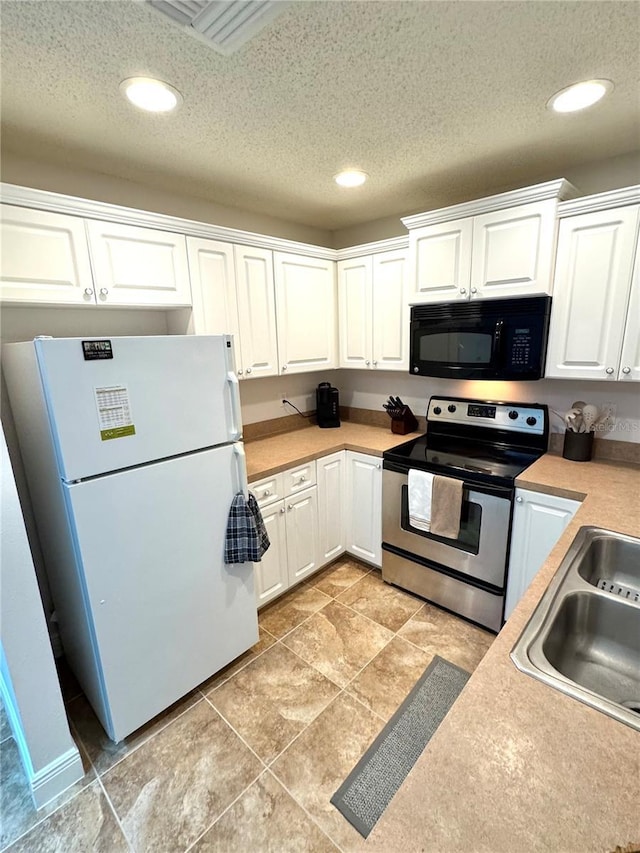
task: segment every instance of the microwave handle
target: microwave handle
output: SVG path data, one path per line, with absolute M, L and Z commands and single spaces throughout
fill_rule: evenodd
M 501 318 L 500 320 L 496 321 L 494 331 L 493 340 L 492 359 L 495 359 L 497 355 L 501 352 L 502 346 L 502 337 L 504 322 Z

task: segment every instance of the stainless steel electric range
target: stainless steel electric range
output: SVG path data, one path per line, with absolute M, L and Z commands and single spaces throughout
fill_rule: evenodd
M 515 478 L 546 451 L 548 442 L 548 411 L 546 405 L 496 402 L 449 397 L 432 397 L 427 405 L 427 434 L 383 453 L 383 543 L 382 574 L 386 581 L 413 592 L 497 633 L 503 622 Z M 414 528 L 409 521 L 408 496 L 408 473 L 411 468 L 464 480 L 460 532 L 457 539 L 448 539 Z

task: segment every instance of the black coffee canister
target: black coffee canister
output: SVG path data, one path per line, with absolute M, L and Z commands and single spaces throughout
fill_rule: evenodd
M 564 436 L 563 457 L 573 461 L 590 461 L 592 457 L 594 438 L 594 432 L 592 431 L 581 433 L 566 431 Z

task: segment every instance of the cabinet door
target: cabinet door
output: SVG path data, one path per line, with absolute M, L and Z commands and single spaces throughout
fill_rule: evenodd
M 95 298 L 84 221 L 80 218 L 7 205 L 3 205 L 1 211 L 0 235 L 2 248 L 0 282 L 0 297 L 4 302 L 66 304 L 95 304 Z
M 273 256 L 270 250 L 241 246 L 234 246 L 239 323 L 243 363 L 236 366 L 242 370 L 244 378 L 278 375 L 278 357 L 273 270 Z
M 256 586 L 256 595 L 259 608 L 284 592 L 289 585 L 287 559 L 285 516 L 285 506 L 283 500 L 261 511 L 270 542 L 270 546 L 259 563 L 254 563 Z
M 474 218 L 471 282 L 471 298 L 513 297 L 521 295 L 550 294 L 552 285 L 552 268 L 556 222 L 556 202 L 553 199 L 480 215 Z
M 471 273 L 471 257 L 473 222 L 472 217 L 447 223 L 442 223 L 412 230 L 410 234 L 410 244 L 409 248 L 412 267 L 411 301 L 425 303 L 467 300 L 469 296 Z
M 381 544 L 382 538 L 381 519 L 382 469 L 382 459 L 368 455 L 347 451 L 347 507 L 348 525 L 347 552 L 376 566 L 381 567 Z
M 350 260 L 337 262 L 339 317 L 340 367 L 369 369 L 372 359 L 372 258 L 368 256 Z
M 276 293 L 279 363 L 281 372 L 298 373 L 337 367 L 336 301 L 335 262 L 276 252 L 274 258 Z
M 375 254 L 373 260 L 373 367 L 379 369 L 409 371 L 409 349 L 408 345 L 410 312 L 406 294 L 405 283 L 407 256 L 405 250 Z
M 242 354 L 239 330 L 233 245 L 199 238 L 187 237 L 187 248 L 193 303 L 193 330 L 195 334 L 215 335 L 222 334 L 234 335 L 235 355 L 238 373 L 242 368 Z
M 580 505 L 577 501 L 526 490 L 517 489 L 512 524 L 511 548 L 507 582 L 507 589 L 505 607 L 505 620 L 507 619 L 527 589 L 530 583 L 541 567 Z
M 622 348 L 620 363 L 619 379 L 626 382 L 631 381 L 640 381 L 640 242 L 636 254 L 632 284 Z
M 319 534 L 319 565 L 324 565 L 340 555 L 345 551 L 345 450 L 316 460 L 317 472 L 318 514 Z
M 563 219 L 560 223 L 554 294 L 551 317 L 546 370 L 546 377 L 617 380 L 627 305 L 631 281 L 634 249 L 638 224 L 638 207 L 631 207 L 590 213 Z
M 289 586 L 293 585 L 314 572 L 319 567 L 318 556 L 318 523 L 317 488 L 313 487 L 294 497 L 288 498 L 285 502 L 285 508 Z
M 99 304 L 171 307 L 191 305 L 191 296 L 185 235 L 140 227 L 92 220 L 87 220 L 87 231 L 92 262 L 97 300 Z

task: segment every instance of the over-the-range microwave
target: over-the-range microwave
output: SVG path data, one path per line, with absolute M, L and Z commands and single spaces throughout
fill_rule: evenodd
M 497 380 L 537 380 L 543 376 L 546 352 L 551 302 L 551 296 L 533 297 L 433 304 L 412 306 L 410 330 L 410 372 L 415 375 L 460 379 Z

